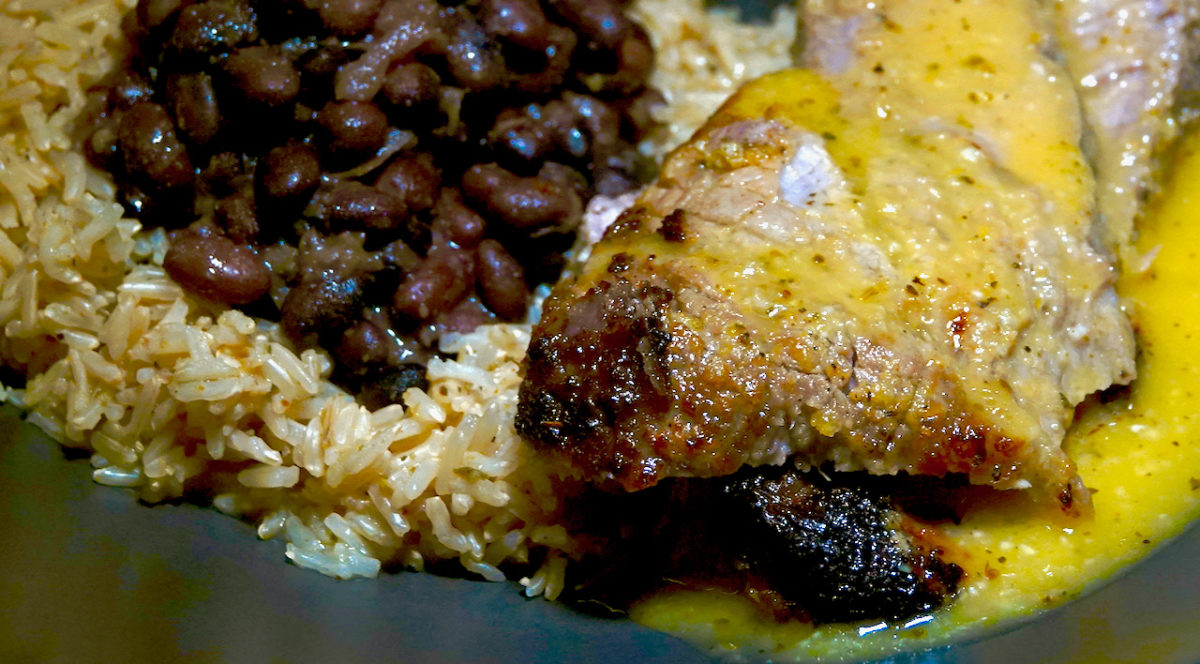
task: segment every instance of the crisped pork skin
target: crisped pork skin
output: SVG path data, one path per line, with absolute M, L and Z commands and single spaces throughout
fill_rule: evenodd
M 662 174 L 598 244 L 577 279 L 559 284 L 547 302 L 531 343 L 518 410 L 518 429 L 561 454 L 592 480 L 638 490 L 669 476 L 715 476 L 785 459 L 881 474 L 967 474 L 973 483 L 1034 491 L 1076 511 L 1087 499 L 1061 443 L 1075 405 L 1090 393 L 1134 377 L 1134 337 L 1113 288 L 1116 273 L 1097 205 L 1096 181 L 1082 150 L 1083 122 L 1077 93 L 1054 53 L 1051 12 L 1037 2 L 883 2 L 814 0 L 806 4 L 804 62 L 813 70 L 779 73 L 747 86 L 665 164 Z

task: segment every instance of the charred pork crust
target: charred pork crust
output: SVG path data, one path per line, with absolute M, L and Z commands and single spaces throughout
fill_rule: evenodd
M 642 431 L 631 419 L 661 416 L 668 409 L 665 352 L 671 338 L 663 324 L 663 312 L 674 296 L 668 289 L 646 283 L 635 284 L 619 278 L 600 282 L 575 301 L 568 304 L 563 300 L 551 303 L 527 353 L 526 378 L 519 393 L 516 426 L 520 433 L 545 446 L 574 452 L 573 461 L 581 463 L 589 474 L 596 475 L 613 468 L 618 475 L 643 473 L 645 463 L 655 464 L 656 458 L 638 449 L 638 445 L 620 431 Z M 593 440 L 596 444 L 575 449 L 574 441 Z
M 686 238 L 686 212 L 681 209 L 677 209 L 664 217 L 658 229 L 660 235 L 669 242 L 683 242 Z
M 904 528 L 904 517 L 894 509 L 887 497 L 853 485 L 837 485 L 815 473 L 803 476 L 793 470 L 768 468 L 720 482 L 716 503 L 718 512 L 727 515 L 731 541 L 742 543 L 737 552 L 782 598 L 806 611 L 815 622 L 837 622 L 876 618 L 900 620 L 934 610 L 955 592 L 963 571 Z
M 1029 441 L 1012 439 L 970 413 L 952 377 L 908 348 L 888 348 L 867 339 L 813 332 L 782 347 L 772 347 L 771 334 L 731 303 L 720 298 L 702 275 L 676 275 L 669 261 L 617 252 L 607 260 L 604 275 L 585 289 L 561 284 L 546 301 L 542 319 L 533 331 L 517 405 L 516 430 L 545 450 L 553 451 L 591 481 L 636 492 L 672 476 L 710 477 L 731 474 L 741 466 L 782 462 L 762 457 L 770 427 L 803 431 L 813 412 L 825 413 L 845 431 L 828 437 L 813 431 L 793 442 L 809 455 L 806 461 L 817 465 L 837 456 L 831 450 L 843 445 L 870 459 L 890 455 L 906 464 L 893 469 L 936 476 L 965 472 L 977 483 L 1000 483 L 1019 472 Z M 1066 483 L 1054 497 L 1068 513 L 1087 509 L 1087 494 Z
M 755 602 L 763 612 L 778 620 L 801 619 L 821 623 L 869 619 L 904 620 L 935 610 L 955 593 L 964 571 L 946 558 L 930 533 L 908 514 L 896 508 L 887 492 L 889 485 L 861 473 L 843 474 L 829 480 L 818 471 L 802 472 L 788 466 L 744 470 L 729 478 L 673 479 L 638 494 L 592 494 L 574 507 L 575 514 L 587 514 L 587 530 L 607 533 L 613 544 L 603 557 L 576 566 L 571 598 L 622 610 L 648 592 L 666 586 L 718 589 L 740 593 Z M 952 480 L 949 496 L 959 487 Z M 955 506 L 948 504 L 941 511 L 953 511 Z

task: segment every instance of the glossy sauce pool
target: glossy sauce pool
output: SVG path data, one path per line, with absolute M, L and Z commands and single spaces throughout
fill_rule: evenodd
M 1175 535 L 1200 514 L 1200 290 L 1197 286 L 1200 239 L 1200 135 L 1193 134 L 1180 149 L 1170 183 L 1140 228 L 1139 250 L 1154 259 L 1147 271 L 1123 277 L 1120 287 L 1139 335 L 1138 377 L 1130 389 L 1106 403 L 1091 403 L 1069 432 L 1065 445 L 1092 493 L 1096 513 L 1091 521 L 1051 522 L 1018 499 L 969 511 L 962 523 L 938 527 L 954 542 L 953 558 L 968 571 L 960 590 L 948 607 L 901 625 L 870 622 L 813 627 L 802 623 L 776 623 L 759 615 L 746 599 L 710 592 L 666 591 L 638 604 L 630 614 L 639 623 L 681 635 L 706 648 L 767 653 L 778 659 L 814 657 L 862 658 L 939 644 L 1058 604 L 1099 583 Z

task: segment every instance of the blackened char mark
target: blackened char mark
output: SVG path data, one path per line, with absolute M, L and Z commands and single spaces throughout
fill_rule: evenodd
M 620 277 L 611 281 L 602 281 L 578 299 L 553 298 L 548 302 L 524 362 L 526 375 L 520 389 L 516 420 L 517 431 L 539 444 L 561 450 L 593 477 L 619 478 L 627 487 L 652 484 L 657 478 L 656 456 L 640 449 L 639 421 L 660 416 L 668 409 L 666 351 L 671 337 L 664 324 L 665 309 L 674 297 L 668 289 L 646 283 L 634 284 Z
M 592 534 L 608 544 L 596 555 L 573 567 L 568 599 L 620 611 L 658 588 L 680 586 L 734 592 L 749 598 L 767 615 L 781 621 L 800 620 L 822 623 L 861 620 L 905 620 L 938 608 L 954 594 L 963 572 L 929 541 L 934 536 L 892 505 L 891 486 L 863 473 L 837 474 L 832 482 L 816 472 L 802 473 L 790 467 L 746 469 L 728 478 L 671 478 L 643 492 L 611 494 L 595 491 L 575 499 L 569 512 L 581 518 L 573 530 Z M 953 486 L 939 494 L 948 497 L 956 493 Z
M 686 222 L 686 213 L 681 209 L 676 209 L 671 213 L 664 217 L 658 230 L 658 232 L 667 242 L 680 243 L 687 239 Z
M 808 613 L 818 623 L 876 619 L 901 620 L 933 610 L 953 594 L 962 575 L 961 568 L 942 559 L 941 554 L 902 529 L 903 516 L 893 509 L 889 497 L 854 485 L 836 485 L 815 473 L 804 476 L 789 468 L 760 469 L 721 481 L 716 506 L 730 530 L 731 541 L 742 543 L 737 552 L 781 599 Z

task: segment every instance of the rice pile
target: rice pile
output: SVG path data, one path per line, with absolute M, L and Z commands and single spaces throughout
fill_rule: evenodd
M 648 29 L 656 52 L 656 69 L 649 84 L 662 91 L 667 103 L 657 118 L 665 123 L 667 134 L 656 147 L 661 150 L 673 148 L 686 140 L 742 84 L 761 75 L 787 67 L 792 63 L 790 52 L 796 33 L 796 13 L 786 2 L 775 10 L 771 23 L 764 25 L 749 25 L 738 22 L 736 11 L 725 9 L 706 10 L 704 0 L 637 0 L 630 5 L 630 14 Z
M 554 598 L 562 588 L 566 563 L 584 551 L 560 521 L 561 498 L 573 483 L 544 466 L 512 429 L 520 365 L 529 337 L 529 325 L 490 325 L 471 334 L 443 339 L 441 350 L 455 359 L 430 362 L 428 391 L 409 389 L 401 403 L 371 413 L 327 380 L 332 366 L 324 351 L 292 352 L 275 324 L 220 310 L 183 292 L 161 269 L 166 240 L 161 231 L 147 233 L 124 215 L 108 176 L 90 166 L 75 145 L 75 125 L 84 110 L 87 91 L 118 63 L 121 17 L 136 0 L 8 0 L 0 10 L 0 355 L 4 362 L 29 376 L 23 389 L 0 385 L 0 397 L 29 411 L 28 418 L 65 445 L 90 450 L 95 481 L 131 489 L 149 502 L 183 496 L 209 500 L 222 512 L 257 521 L 260 538 L 282 537 L 292 562 L 340 578 L 376 575 L 385 563 L 421 569 L 427 561 L 457 560 L 466 570 L 489 580 L 504 580 L 503 564 L 521 572 L 526 594 Z M 792 19 L 783 13 L 774 27 L 748 41 L 731 18 L 706 15 L 699 1 L 641 0 L 635 10 L 653 34 L 663 70 L 654 79 L 672 103 L 664 115 L 673 133 L 653 149 L 660 151 L 690 133 L 740 81 L 785 64 Z

